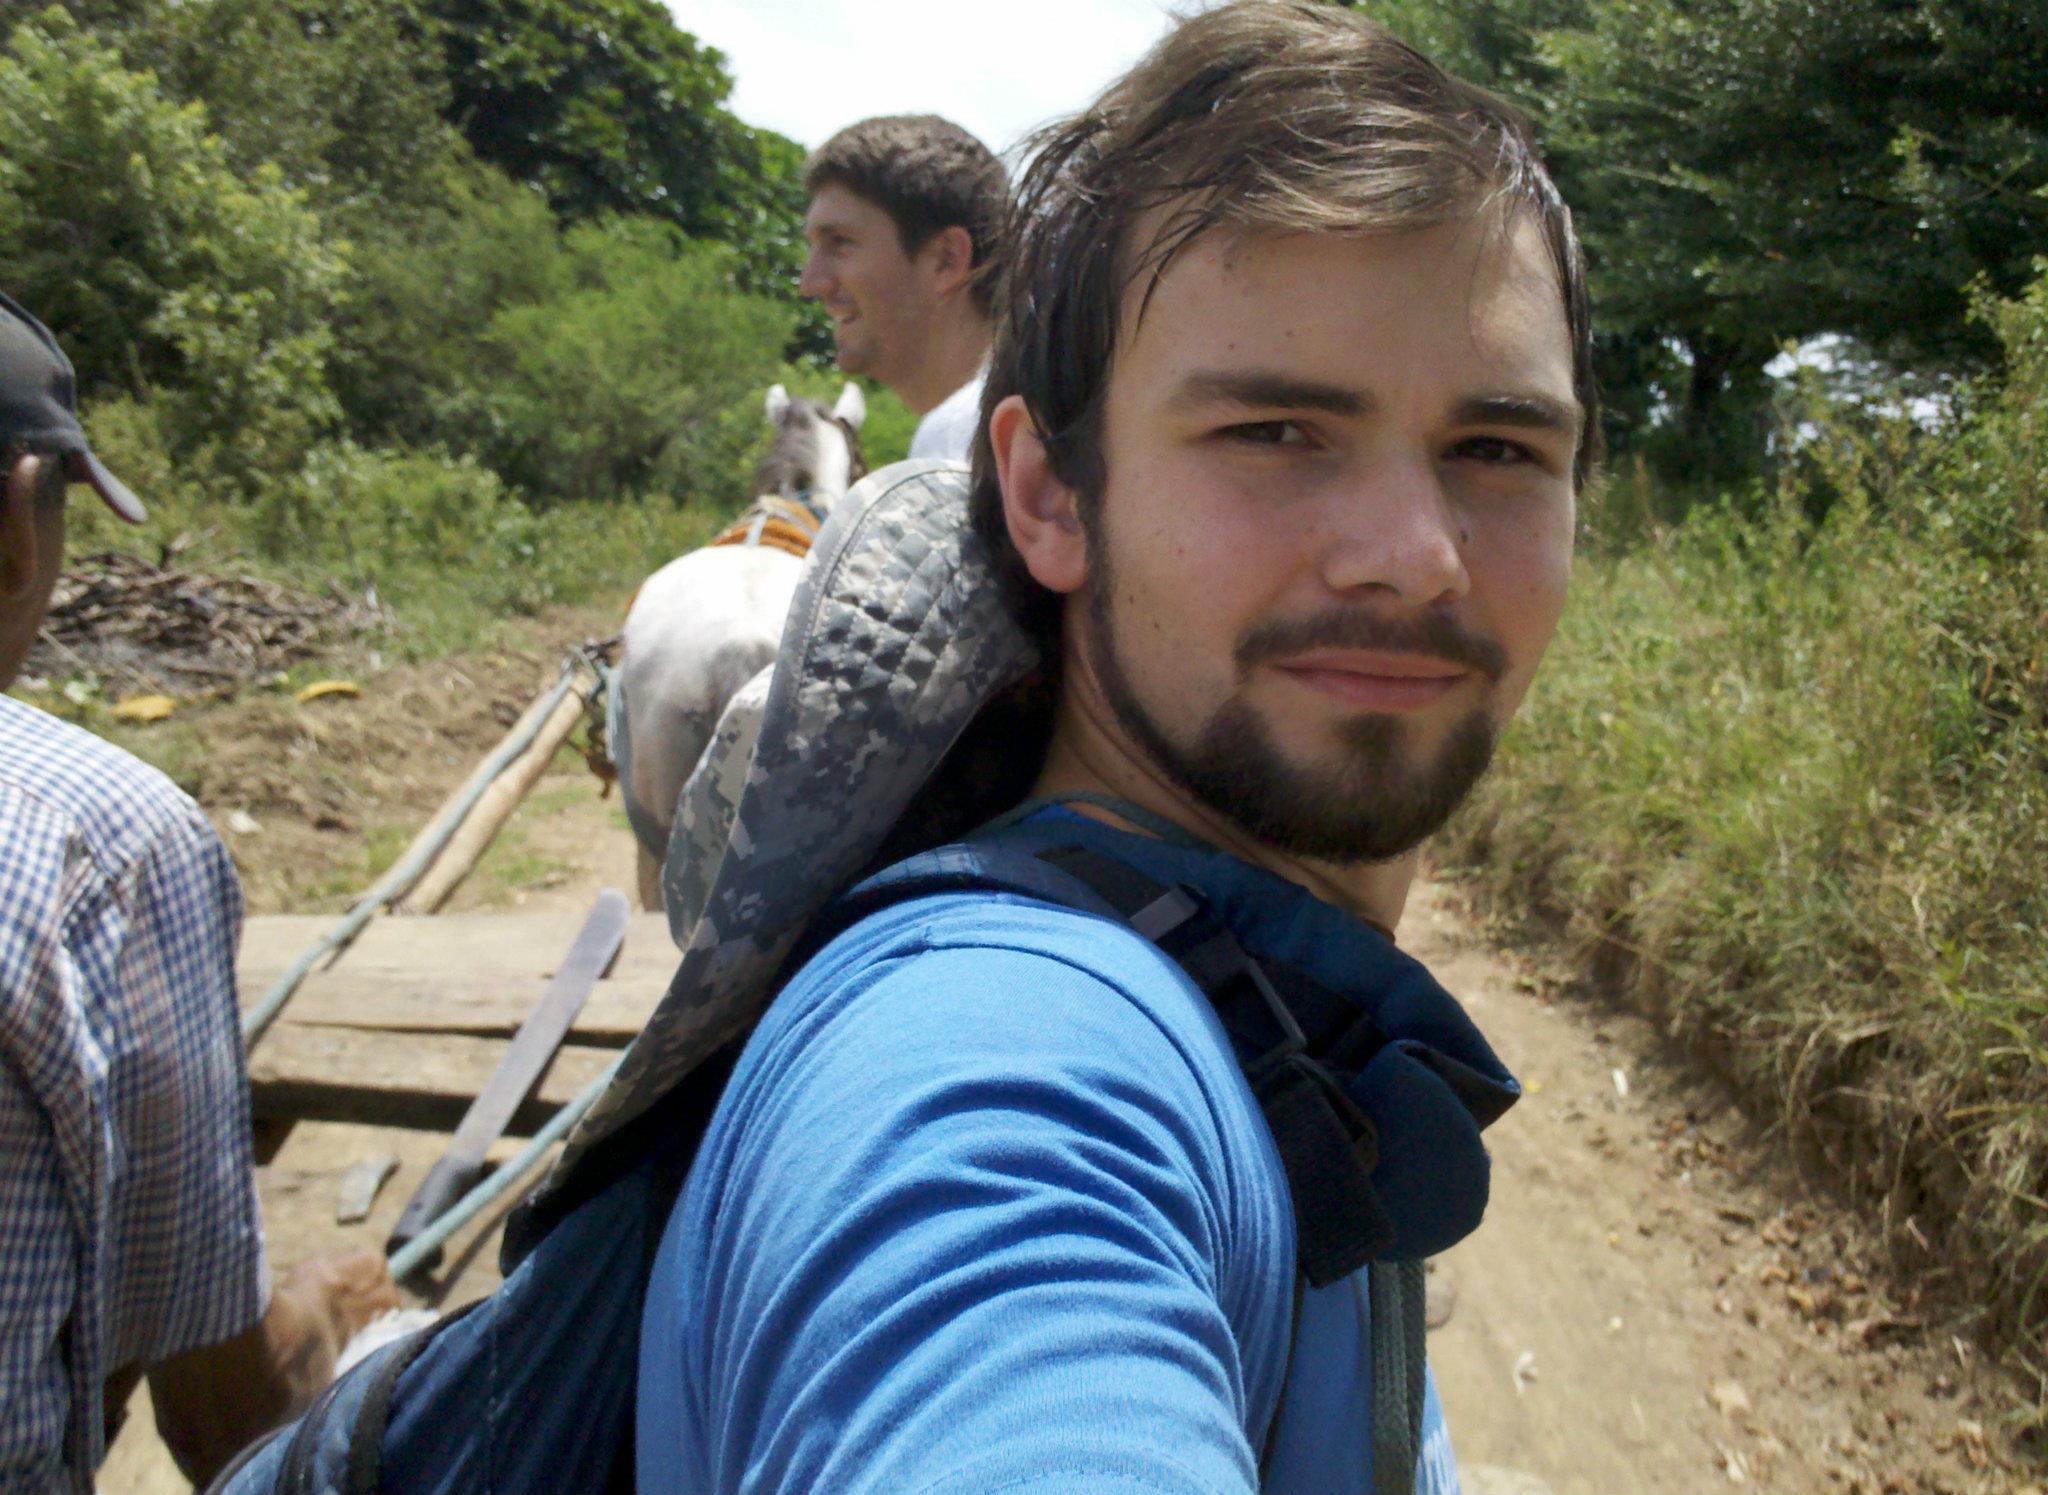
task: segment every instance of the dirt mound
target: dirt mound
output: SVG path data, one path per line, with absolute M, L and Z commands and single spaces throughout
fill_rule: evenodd
M 199 745 L 174 774 L 219 826 L 235 856 L 252 913 L 338 911 L 391 862 L 447 794 L 466 777 L 529 703 L 554 680 L 565 651 L 611 618 L 608 612 L 564 609 L 534 621 L 513 646 L 385 669 L 360 679 L 360 695 L 336 695 L 304 703 L 285 693 L 253 693 L 178 716 L 178 730 Z

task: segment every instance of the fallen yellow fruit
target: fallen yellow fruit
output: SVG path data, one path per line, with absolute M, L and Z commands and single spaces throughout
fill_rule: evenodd
M 361 687 L 354 682 L 342 680 L 324 680 L 307 685 L 296 693 L 295 699 L 302 704 L 327 696 L 340 696 L 355 697 L 361 694 Z
M 172 698 L 159 694 L 124 697 L 110 708 L 110 714 L 117 719 L 139 722 L 154 722 L 166 718 L 174 712 L 176 703 Z

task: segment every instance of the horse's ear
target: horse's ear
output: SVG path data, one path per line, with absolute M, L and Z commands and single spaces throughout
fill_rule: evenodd
M 767 390 L 765 401 L 765 411 L 770 423 L 780 424 L 790 405 L 790 398 L 786 389 L 781 383 L 776 383 Z
M 862 425 L 867 411 L 864 396 L 857 383 L 847 382 L 833 409 L 833 414 L 857 429 Z

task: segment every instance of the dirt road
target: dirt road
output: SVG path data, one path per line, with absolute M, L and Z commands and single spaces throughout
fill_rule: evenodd
M 1586 998 L 1557 995 L 1531 960 L 1490 949 L 1442 888 L 1426 885 L 1411 904 L 1401 937 L 1463 1001 L 1527 1088 L 1526 1099 L 1492 1130 L 1495 1194 L 1485 1227 L 1437 1264 L 1435 1278 L 1451 1312 L 1429 1345 L 1470 1495 L 1690 1495 L 1740 1488 L 1794 1495 L 2014 1495 L 2039 1488 L 2013 1464 L 2000 1414 L 2008 1402 L 1972 1352 L 1867 1263 L 1852 1224 L 1803 1194 L 1720 1091 L 1670 1054 L 1648 1025 Z M 441 1142 L 425 1135 L 303 1124 L 273 1149 L 261 1182 L 274 1255 L 281 1261 L 342 1238 L 378 1242 Z M 565 763 L 543 783 L 457 902 L 460 907 L 583 906 L 603 883 L 631 887 L 631 846 L 618 811 L 580 767 Z M 153 1495 L 182 1489 L 138 1407 L 99 1481 L 104 1495 Z M 357 826 L 423 815 L 443 774 L 409 771 L 355 777 L 348 819 Z M 346 1231 L 332 1224 L 334 1191 L 348 1163 L 379 1150 L 402 1159 L 369 1222 Z M 495 1282 L 495 1220 L 458 1246 L 441 1301 L 459 1304 Z M 258 887 L 284 886 L 253 837 L 240 838 Z M 494 687 L 516 706 L 525 678 L 512 669 Z M 394 738 L 378 749 L 416 765 L 421 756 Z M 305 827 L 270 841 L 304 856 Z M 445 747 L 450 783 L 472 755 Z
M 1462 922 L 1441 888 L 1425 887 L 1402 923 L 1402 939 L 1460 998 L 1526 1087 L 1526 1098 L 1488 1133 L 1494 1160 L 1494 1194 L 1483 1228 L 1439 1263 L 1455 1298 L 1450 1318 L 1429 1342 L 1470 1495 L 1691 1495 L 1740 1487 L 1794 1495 L 1954 1495 L 2037 1490 L 2011 1463 L 1999 1418 L 2007 1402 L 1967 1346 L 1927 1322 L 1864 1259 L 1855 1225 L 1801 1191 L 1767 1140 L 1644 1022 L 1582 999 L 1551 997 L 1531 964 L 1489 948 Z

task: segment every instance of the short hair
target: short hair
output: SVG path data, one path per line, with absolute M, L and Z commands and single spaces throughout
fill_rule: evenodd
M 1317 0 L 1238 0 L 1185 20 L 1086 110 L 1039 133 L 1016 197 L 974 457 L 970 515 L 1031 621 L 1047 635 L 1057 631 L 1056 599 L 1030 579 L 1008 538 L 987 418 L 1005 397 L 1022 395 L 1056 478 L 1077 493 L 1086 518 L 1107 480 L 1101 443 L 1103 409 L 1125 296 L 1142 281 L 1146 298 L 1180 251 L 1211 230 L 1365 236 L 1424 229 L 1491 211 L 1536 222 L 1558 274 L 1572 346 L 1574 392 L 1584 411 L 1573 478 L 1582 487 L 1597 460 L 1598 424 L 1585 267 L 1567 208 L 1539 158 L 1527 117 L 1498 96 L 1449 75 L 1375 21 Z M 1140 221 L 1157 214 L 1150 243 L 1133 241 Z
M 972 241 L 971 265 L 977 273 L 969 286 L 977 308 L 985 315 L 991 310 L 995 267 L 1008 208 L 1008 179 L 1001 161 L 975 135 L 935 114 L 873 117 L 842 129 L 808 157 L 803 174 L 806 193 L 813 196 L 826 185 L 840 185 L 883 209 L 893 222 L 905 254 L 915 254 L 945 227 L 964 226 Z

